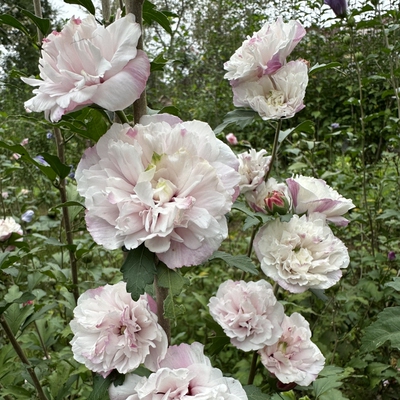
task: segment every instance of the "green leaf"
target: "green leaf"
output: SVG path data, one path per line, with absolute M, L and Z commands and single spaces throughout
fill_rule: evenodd
M 68 207 L 73 207 L 77 206 L 81 207 L 85 209 L 87 207 L 81 203 L 77 201 L 66 201 L 68 202 L 58 204 L 58 205 L 51 207 L 48 211 L 53 210 L 57 208 Z
M 319 400 L 350 400 L 346 397 L 344 397 L 340 391 L 334 388 L 333 388 L 323 393 L 319 398 Z
M 156 10 L 155 5 L 149 1 L 145 0 L 145 1 L 143 5 L 143 19 L 146 24 L 150 25 L 153 21 L 158 23 L 161 27 L 162 26 L 167 33 L 172 34 L 172 31 L 170 21 L 166 15 L 161 11 Z
M 166 318 L 172 319 L 176 321 L 178 315 L 182 315 L 185 311 L 184 306 L 175 304 L 173 297 L 180 294 L 184 285 L 189 285 L 189 280 L 183 277 L 180 272 L 168 268 L 165 264 L 160 262 L 157 266 L 157 284 L 161 287 L 168 289 L 168 295 L 164 302 L 164 314 Z
M 21 331 L 22 331 L 31 323 L 42 318 L 49 310 L 54 309 L 58 305 L 55 303 L 51 304 L 48 304 L 42 307 L 36 312 L 29 317 L 24 323 L 21 327 Z
M 95 8 L 91 0 L 64 0 L 65 3 L 71 4 L 75 4 L 80 5 L 86 9 L 92 14 L 95 15 Z
M 400 277 L 395 277 L 392 282 L 388 282 L 383 286 L 387 287 L 391 287 L 397 291 L 400 291 Z
M 55 400 L 63 400 L 67 398 L 72 386 L 79 378 L 80 377 L 79 374 L 74 374 L 76 375 L 71 375 L 58 392 L 56 397 Z
M 242 255 L 234 256 L 224 252 L 216 251 L 209 259 L 209 261 L 216 259 L 221 259 L 226 262 L 229 266 L 234 267 L 246 272 L 253 274 L 259 274 L 257 269 L 249 257 Z
M 51 27 L 51 23 L 49 19 L 40 18 L 30 12 L 26 10 L 21 10 L 22 14 L 28 17 L 37 27 L 44 36 L 46 36 L 50 31 Z
M 157 284 L 161 287 L 167 288 L 172 295 L 178 295 L 181 293 L 182 289 L 185 284 L 189 284 L 189 280 L 183 277 L 180 272 L 168 268 L 165 264 L 160 262 L 157 266 Z
M 374 218 L 377 220 L 381 219 L 385 220 L 386 219 L 390 219 L 394 218 L 400 220 L 400 211 L 393 209 L 386 209 L 383 213 L 376 217 Z
M 268 400 L 270 397 L 264 393 L 263 393 L 259 387 L 252 385 L 245 385 L 247 386 L 243 386 L 243 388 L 245 391 L 247 395 L 248 400 Z
M 52 181 L 56 180 L 57 175 L 55 171 L 49 166 L 45 166 L 39 163 L 34 159 L 30 156 L 26 148 L 20 145 L 10 145 L 5 142 L 1 141 L 0 142 L 0 148 L 4 148 L 9 150 L 20 155 L 23 161 L 34 165 L 38 168 Z
M 400 350 L 400 306 L 395 307 L 388 307 L 378 314 L 378 319 L 365 329 L 365 334 L 362 340 L 361 352 L 370 352 L 382 346 L 386 341 L 390 341 L 391 346 Z
M 0 15 L 0 24 L 4 24 L 9 25 L 19 30 L 25 34 L 25 35 L 30 36 L 30 32 L 26 29 L 24 25 L 15 18 L 10 15 L 4 14 L 2 15 Z
M 26 306 L 20 308 L 20 305 L 16 303 L 12 303 L 7 309 L 4 313 L 5 318 L 10 328 L 14 335 L 16 335 L 21 325 L 28 316 L 33 313 L 33 307 Z
M 323 70 L 328 69 L 339 67 L 342 65 L 338 62 L 331 62 L 327 64 L 320 64 L 318 63 L 311 67 L 309 71 L 309 74 L 313 73 L 320 72 Z
M 146 286 L 153 283 L 154 277 L 157 273 L 154 254 L 147 249 L 144 244 L 135 249 L 130 250 L 121 268 L 121 271 L 123 275 L 123 279 L 127 284 L 127 291 L 131 293 L 132 299 L 136 301 L 145 291 Z
M 234 123 L 243 129 L 248 125 L 253 122 L 253 121 L 258 114 L 255 111 L 246 109 L 237 109 L 227 113 L 224 118 L 223 123 L 217 126 L 214 130 L 215 134 L 219 134 L 229 125 Z
M 109 119 L 106 112 L 102 109 L 92 106 L 63 116 L 63 119 L 56 125 L 65 130 L 69 130 L 80 135 L 81 136 L 97 142 L 102 135 L 109 129 Z
M 96 374 L 93 379 L 93 390 L 89 396 L 87 400 L 109 400 L 108 391 L 110 384 L 111 386 L 112 380 L 111 375 L 108 375 L 107 378 L 104 378 L 100 375 Z
M 154 59 L 150 64 L 150 70 L 151 72 L 158 71 L 164 71 L 164 68 L 166 64 L 168 61 L 169 60 L 165 59 L 163 54 L 159 54 L 159 55 L 154 58 Z
M 47 153 L 41 153 L 41 155 L 44 159 L 61 179 L 63 179 L 68 176 L 71 170 L 71 167 L 66 165 L 62 163 L 58 157 Z
M 323 394 L 329 390 L 333 388 L 335 388 L 340 387 L 343 383 L 339 381 L 338 381 L 336 376 L 330 376 L 328 377 L 320 378 L 314 381 L 313 386 L 316 398 L 317 399 Z

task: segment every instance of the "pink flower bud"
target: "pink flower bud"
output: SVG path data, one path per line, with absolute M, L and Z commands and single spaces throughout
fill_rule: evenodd
M 29 142 L 29 138 L 25 138 L 21 141 L 20 145 L 21 143 L 21 146 L 26 146 Z
M 290 207 L 289 202 L 287 198 L 283 192 L 278 191 L 274 190 L 273 192 L 269 193 L 267 197 L 264 200 L 266 210 L 269 214 L 273 214 L 277 213 L 281 215 L 285 214 L 289 211 Z
M 233 133 L 230 133 L 226 135 L 226 138 L 228 142 L 232 145 L 237 145 L 238 143 L 238 141 L 236 137 Z

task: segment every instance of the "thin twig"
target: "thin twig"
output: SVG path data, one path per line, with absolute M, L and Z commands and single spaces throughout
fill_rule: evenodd
M 265 182 L 267 182 L 273 167 L 273 165 L 275 161 L 278 148 L 279 144 L 279 134 L 281 129 L 282 123 L 282 119 L 280 119 L 277 124 L 274 139 L 272 151 L 271 158 L 268 171 L 267 172 L 265 178 Z
M 44 393 L 42 387 L 33 367 L 32 367 L 23 350 L 16 339 L 11 329 L 3 315 L 0 315 L 0 323 L 4 330 L 13 347 L 21 361 L 27 366 L 27 370 L 32 380 L 38 394 L 39 400 L 48 400 Z
M 69 211 L 68 207 L 64 206 L 62 208 L 63 215 L 63 219 L 66 235 L 66 239 L 68 246 L 69 255 L 71 272 L 73 287 L 73 293 L 76 303 L 79 297 L 78 278 L 78 273 L 77 262 L 73 248 L 73 239 L 72 228 L 71 228 Z M 61 132 L 59 128 L 55 127 L 54 129 L 54 133 L 58 156 L 61 162 L 65 164 L 65 154 L 64 141 Z M 66 189 L 66 180 L 61 178 L 59 183 L 58 188 L 60 194 L 61 202 L 66 203 L 68 199 Z

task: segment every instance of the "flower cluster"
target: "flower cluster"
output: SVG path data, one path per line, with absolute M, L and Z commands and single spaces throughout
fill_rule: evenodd
M 122 18 L 118 19 L 106 28 L 97 24 L 94 16 L 90 15 L 83 20 L 73 17 L 60 33 L 55 31 L 43 40 L 42 55 L 39 65 L 41 79 L 22 78 L 25 83 L 39 88 L 33 91 L 36 95 L 25 103 L 27 111 L 45 112 L 45 117 L 54 122 L 59 121 L 63 115 L 94 103 L 111 111 L 123 110 L 139 98 L 144 89 L 150 73 L 150 64 L 146 54 L 136 48 L 141 34 L 140 24 L 136 23 L 134 14 L 129 14 Z
M 286 118 L 292 117 L 304 107 L 303 101 L 308 80 L 308 66 L 304 60 L 291 61 L 286 64 L 286 59 L 305 34 L 305 30 L 298 21 L 283 22 L 282 18 L 278 18 L 276 22 L 264 25 L 260 30 L 244 41 L 242 45 L 224 65 L 226 71 L 225 78 L 229 80 L 234 94 L 233 102 L 236 107 L 250 107 L 257 112 L 264 120 Z
M 147 295 L 142 295 L 137 301 L 133 301 L 126 289 L 126 283 L 120 282 L 114 285 L 107 285 L 86 291 L 79 297 L 77 306 L 74 310 L 74 319 L 69 323 L 74 336 L 71 342 L 74 358 L 91 370 L 100 373 L 104 378 L 115 369 L 121 373 L 127 373 L 134 370 L 142 363 L 149 369 L 153 371 L 157 369 L 160 360 L 164 358 L 168 346 L 166 333 L 157 322 L 157 316 L 151 309 Z
M 192 345 L 184 344 L 169 347 L 166 356 L 160 363 L 160 368 L 148 377 L 143 377 L 133 374 L 127 375 L 123 385 L 117 386 L 112 385 L 109 390 L 110 400 L 151 400 L 155 399 L 172 400 L 176 399 L 187 400 L 191 399 L 226 400 L 247 400 L 247 396 L 239 381 L 224 377 L 219 369 L 212 367 L 209 359 L 203 353 L 203 345 L 195 341 Z
M 210 314 L 218 324 L 222 327 L 234 346 L 245 351 L 257 350 L 261 356 L 261 360 L 264 366 L 283 383 L 287 384 L 293 382 L 297 384 L 307 386 L 316 378 L 323 367 L 325 359 L 319 349 L 311 340 L 311 333 L 308 322 L 298 313 L 294 313 L 289 317 L 285 315 L 283 306 L 276 299 L 270 284 L 263 280 L 256 282 L 234 282 L 229 280 L 221 284 L 215 297 L 211 298 L 209 304 Z
M 183 122 L 178 118 L 166 114 L 152 117 L 146 116 L 133 128 L 128 125 L 114 124 L 92 149 L 87 149 L 75 173 L 79 193 L 84 197 L 87 210 L 86 218 L 88 229 L 96 242 L 109 249 L 116 249 L 123 245 L 129 250 L 143 244 L 171 269 L 200 264 L 207 259 L 227 236 L 227 222 L 225 217 L 238 193 L 237 187 L 240 178 L 237 172 L 238 164 L 236 157 L 229 147 L 218 139 L 207 124 L 199 121 Z

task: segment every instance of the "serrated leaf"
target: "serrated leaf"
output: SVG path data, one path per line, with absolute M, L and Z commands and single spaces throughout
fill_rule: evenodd
M 88 10 L 91 14 L 95 15 L 95 8 L 91 0 L 64 0 L 65 3 L 72 4 L 76 4 L 81 6 Z
M 258 114 L 253 110 L 241 109 L 237 109 L 227 113 L 224 118 L 223 122 L 214 129 L 215 134 L 219 134 L 229 125 L 234 123 L 243 129 L 252 122 L 256 118 Z
M 343 383 L 337 380 L 339 379 L 335 376 L 330 376 L 328 377 L 320 378 L 314 381 L 313 384 L 313 388 L 317 399 L 324 393 L 331 389 L 339 387 L 343 384 Z
M 150 64 L 150 72 L 159 71 L 164 71 L 164 68 L 168 60 L 164 58 L 163 54 L 159 54 L 159 55 L 154 58 L 154 59 Z
M 382 346 L 386 342 L 390 340 L 391 346 L 400 350 L 400 306 L 394 307 L 387 308 L 378 314 L 378 319 L 365 329 L 365 334 L 362 340 L 361 352 L 370 352 Z
M 234 256 L 224 252 L 220 251 L 215 251 L 208 261 L 215 259 L 220 259 L 226 262 L 230 266 L 235 267 L 243 271 L 253 274 L 259 274 L 257 269 L 249 257 L 242 255 Z
M 19 30 L 25 34 L 25 35 L 30 36 L 30 32 L 28 31 L 24 25 L 11 15 L 3 14 L 4 15 L 0 15 L 0 24 L 4 24 L 9 25 Z
M 166 15 L 161 11 L 157 10 L 155 5 L 149 1 L 147 0 L 146 0 L 143 5 L 143 19 L 145 23 L 150 25 L 153 21 L 158 23 L 167 33 L 172 34 L 171 26 L 170 21 Z
M 145 287 L 153 283 L 154 277 L 157 273 L 154 254 L 151 252 L 142 243 L 137 249 L 130 250 L 121 268 L 121 271 L 123 275 L 123 279 L 127 284 L 127 291 L 131 293 L 132 299 L 136 301 L 145 291 Z
M 51 28 L 51 23 L 49 19 L 40 18 L 30 12 L 26 10 L 21 10 L 22 14 L 28 17 L 36 26 L 45 37 L 49 32 Z
M 173 270 L 169 268 L 164 264 L 160 262 L 157 266 L 157 284 L 161 287 L 167 288 L 170 294 L 175 295 L 179 295 L 181 292 L 184 285 L 189 283 L 188 279 L 183 277 L 179 271 Z
M 320 64 L 318 63 L 311 67 L 309 73 L 309 74 L 313 73 L 320 72 L 323 70 L 338 67 L 339 67 L 342 65 L 338 62 L 330 62 L 332 63 L 324 64 Z

